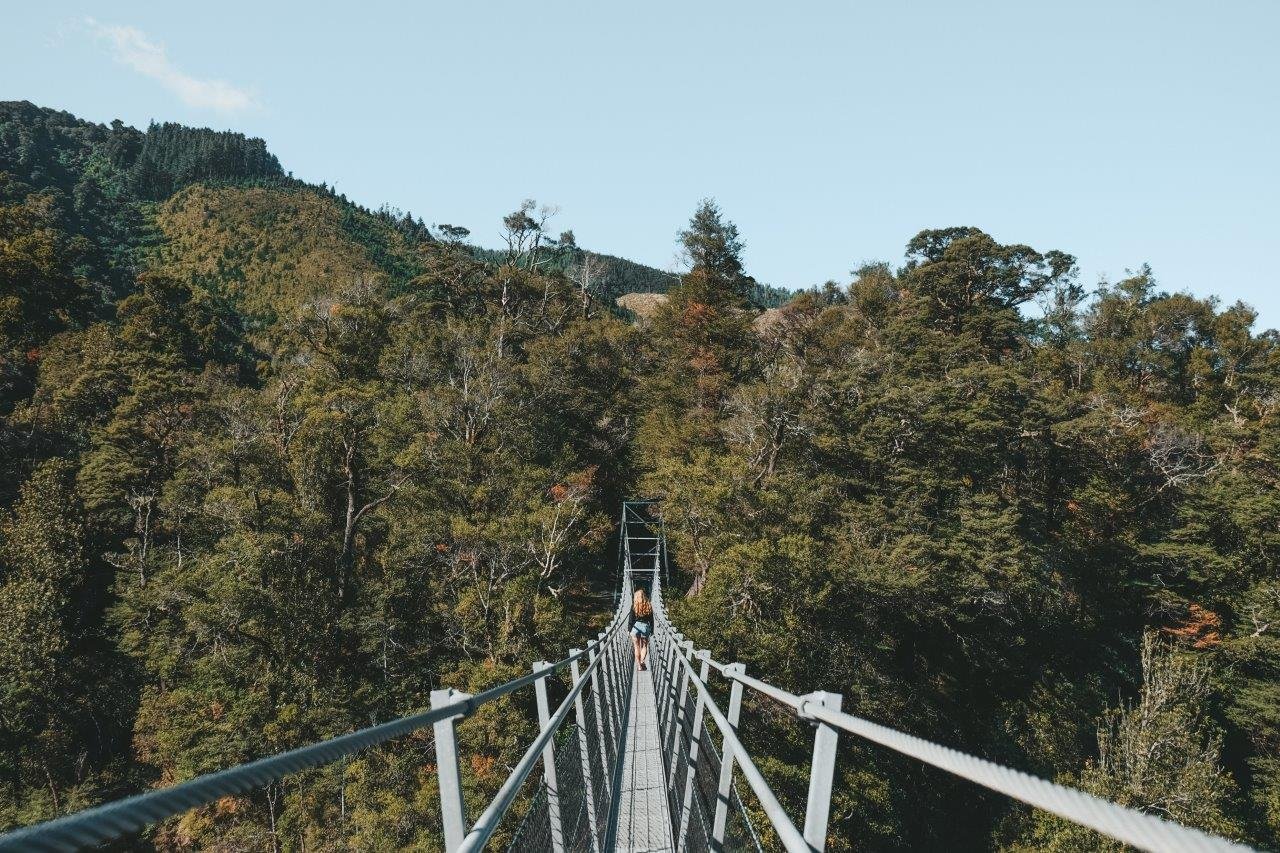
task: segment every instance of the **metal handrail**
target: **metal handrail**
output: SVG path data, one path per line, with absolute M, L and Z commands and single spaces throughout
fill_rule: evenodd
M 458 849 L 462 853 L 468 853 L 482 849 L 494 832 L 537 761 L 541 759 L 547 746 L 566 717 L 594 671 L 600 666 L 603 656 L 596 656 L 577 680 L 550 720 L 527 750 L 484 812 L 477 820 Z M 610 633 L 617 628 L 616 622 Z M 550 671 L 545 669 L 541 673 Z
M 581 737 L 587 736 L 581 696 L 591 680 L 598 738 L 615 744 L 612 773 L 603 766 L 611 810 L 604 834 L 607 843 L 615 833 L 626 719 L 624 709 L 632 686 L 622 630 L 629 612 L 632 579 L 630 538 L 627 529 L 629 504 L 624 504 L 619 550 L 623 563 L 621 594 L 610 625 L 585 647 L 554 663 L 536 663 L 532 672 L 473 695 L 435 690 L 430 710 L 340 736 L 0 836 L 0 850 L 70 850 L 105 842 L 195 807 L 266 784 L 420 729 L 434 725 L 442 820 L 446 851 L 477 851 L 489 842 L 540 758 L 544 763 L 545 802 L 553 852 L 564 851 L 555 770 L 555 735 L 574 708 Z M 821 853 L 825 845 L 839 732 L 852 734 L 1144 850 L 1183 853 L 1246 851 L 1250 848 L 907 734 L 842 711 L 838 694 L 820 692 L 798 695 L 746 674 L 742 664 L 716 662 L 706 650 L 696 652 L 667 616 L 662 598 L 662 566 L 656 562 L 652 571 L 654 663 L 660 671 L 659 715 L 664 767 L 669 760 L 672 775 L 682 754 L 686 760 L 684 798 L 673 802 L 673 837 L 678 850 L 686 849 L 694 778 L 703 759 L 699 752 L 703 713 L 709 714 L 721 736 L 719 795 L 709 843 L 713 850 L 721 850 L 735 762 L 785 849 L 793 853 Z M 484 705 L 531 684 L 536 688 L 540 731 L 475 823 L 466 827 L 454 726 Z M 804 828 L 797 828 L 736 733 L 744 687 L 777 702 L 816 727 Z M 571 667 L 570 691 L 553 713 L 548 709 L 547 677 Z M 729 714 L 718 708 L 706 679 L 713 669 L 731 684 Z M 581 746 L 584 780 L 592 774 L 588 750 Z M 665 558 L 665 536 L 659 532 L 656 554 Z M 687 753 L 682 738 L 687 725 L 694 732 Z M 684 702 L 695 699 L 696 709 L 691 722 Z M 592 817 L 592 848 L 597 848 L 596 821 Z M 610 717 L 600 718 L 601 697 Z M 706 815 L 699 812 L 702 829 L 706 831 Z M 589 664 L 579 672 L 578 665 L 585 657 Z
M 698 656 L 729 681 L 737 682 L 793 710 L 799 718 L 853 734 L 1123 842 L 1151 853 L 1243 853 L 1253 848 L 1142 812 L 907 734 L 833 708 L 818 700 L 819 694 L 798 695 L 744 674 L 736 665 L 716 661 L 702 651 Z M 741 744 L 734 729 L 716 705 L 706 683 L 697 675 L 688 659 L 677 650 L 675 657 L 682 662 L 685 676 L 694 686 L 723 735 L 726 755 L 731 751 L 786 850 L 801 853 L 822 850 L 830 797 L 830 779 L 818 794 L 827 802 L 817 804 L 822 810 L 821 834 L 810 833 L 807 818 L 805 835 L 801 837 Z M 666 642 L 678 635 L 662 604 L 660 579 L 654 576 L 652 596 L 657 623 L 663 627 Z M 834 759 L 834 740 L 830 755 L 821 756 L 815 743 L 814 766 Z M 809 809 L 815 808 L 815 789 L 811 778 Z
M 732 754 L 749 786 L 756 795 L 761 807 L 769 818 L 786 850 L 798 853 L 809 853 L 810 848 L 800 831 L 786 814 L 785 810 L 740 740 L 727 718 L 716 705 L 707 685 L 696 673 L 688 658 L 678 652 L 674 655 L 679 660 L 686 677 L 696 690 L 723 737 L 723 753 Z
M 468 717 L 483 705 L 557 673 L 588 656 L 595 643 L 535 672 L 532 672 L 473 695 L 459 694 L 457 699 L 418 713 L 267 757 L 240 766 L 210 773 L 166 788 L 147 792 L 0 835 L 0 851 L 70 851 L 103 843 L 197 807 L 268 784 L 294 773 L 331 763 L 340 758 L 448 720 Z M 626 617 L 620 608 L 600 640 L 615 637 Z M 599 666 L 604 655 L 598 655 L 575 686 L 571 698 L 581 692 L 585 678 Z M 562 706 L 555 719 L 556 727 L 563 721 L 566 711 Z M 546 745 L 546 731 L 542 731 L 534 744 Z M 514 793 L 505 802 L 498 816 L 506 812 Z

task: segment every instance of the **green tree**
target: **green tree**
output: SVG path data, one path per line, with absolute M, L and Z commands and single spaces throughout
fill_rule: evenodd
M 1240 829 L 1229 816 L 1234 784 L 1221 765 L 1222 736 L 1208 719 L 1206 704 L 1211 694 L 1211 672 L 1205 663 L 1160 642 L 1152 631 L 1143 636 L 1141 653 L 1142 685 L 1137 701 L 1108 711 L 1098 730 L 1098 759 L 1087 763 L 1077 782 L 1080 788 L 1099 797 L 1173 821 L 1229 837 L 1239 837 Z M 1122 851 L 1125 846 L 1055 817 L 1038 813 L 1029 841 L 1035 849 L 1054 850 L 1096 849 Z
M 117 757 L 122 735 L 120 715 L 127 714 L 128 696 L 116 694 L 118 674 L 111 669 L 119 664 L 103 653 L 99 629 L 102 584 L 87 556 L 85 526 L 72 478 L 73 465 L 56 458 L 41 465 L 26 483 L 12 512 L 0 525 L 0 628 L 5 639 L 0 645 L 0 737 L 4 741 L 1 773 L 9 792 L 0 819 L 5 827 L 45 819 L 86 806 L 119 782 L 119 777 L 99 770 Z

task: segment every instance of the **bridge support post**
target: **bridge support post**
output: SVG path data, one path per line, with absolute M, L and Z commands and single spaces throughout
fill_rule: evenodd
M 676 635 L 668 628 L 664 635 L 662 661 L 663 673 L 662 671 L 661 688 L 656 692 L 659 698 L 658 719 L 664 752 L 674 711 L 675 678 L 679 670 L 676 661 L 677 648 L 680 637 Z
M 554 736 L 548 740 L 543 752 L 544 780 L 547 790 L 547 803 L 552 849 L 553 853 L 564 853 L 564 844 L 554 752 Z M 540 732 L 546 731 L 550 724 L 550 711 L 547 688 L 546 675 L 535 680 L 535 689 L 539 728 Z M 551 664 L 545 661 L 537 661 L 532 666 L 534 674 L 551 669 Z
M 657 721 L 661 731 L 664 723 L 666 707 L 665 694 L 669 668 L 667 664 L 669 639 L 667 629 L 656 614 L 656 603 L 649 660 L 652 673 L 652 682 L 655 694 Z
M 710 844 L 712 852 L 719 853 L 724 850 L 728 811 L 731 799 L 734 752 L 726 737 L 721 744 L 721 768 L 717 791 L 717 799 Z M 746 675 L 746 666 L 741 663 L 734 663 L 726 666 L 723 673 L 731 679 L 730 697 L 727 714 L 728 725 L 736 732 L 740 718 L 743 692 L 742 682 L 730 676 L 735 675 Z
M 581 691 L 575 698 L 575 713 L 584 786 L 584 796 L 589 828 L 592 853 L 599 853 L 599 840 L 595 799 L 594 777 L 590 760 L 589 738 L 584 704 Z M 572 683 L 576 685 L 580 679 L 579 661 L 575 659 L 570 664 Z M 581 649 L 570 649 L 570 656 L 580 654 Z
M 455 732 L 456 722 L 464 716 L 461 714 L 435 722 L 433 726 L 436 751 L 443 827 L 445 838 L 445 850 L 450 853 L 460 847 L 467 833 L 463 794 L 461 787 Z M 432 709 L 439 708 L 469 698 L 469 694 L 459 692 L 452 689 L 432 690 L 430 697 Z
M 831 797 L 838 741 L 838 730 L 824 722 L 815 720 L 816 729 L 803 837 L 815 853 L 820 853 L 824 850 L 829 818 Z M 803 697 L 809 701 L 835 711 L 841 710 L 842 694 L 818 691 Z
M 700 758 L 705 705 L 701 691 L 698 691 L 696 708 L 692 723 L 692 730 L 685 784 L 679 817 L 676 850 L 685 850 L 693 801 L 695 779 Z M 705 685 L 709 676 L 710 650 L 701 650 L 695 654 L 701 661 L 699 678 Z
M 605 633 L 601 632 L 598 636 L 594 653 L 602 658 L 598 667 L 599 679 L 603 689 L 602 708 L 604 715 L 602 719 L 606 737 L 612 742 L 617 743 L 617 736 L 614 724 L 613 709 L 614 698 L 611 674 L 611 659 Z
M 604 734 L 599 736 L 608 740 L 613 740 L 613 681 L 609 680 L 609 646 L 604 641 L 605 635 L 602 630 L 595 638 L 595 649 L 594 654 L 600 658 L 600 665 L 594 669 L 600 674 L 598 681 L 603 692 L 600 696 L 600 706 L 599 711 L 604 711 L 604 716 L 600 717 L 600 723 L 604 728 Z M 588 643 L 588 649 L 592 648 Z
M 660 728 L 664 731 L 666 704 L 665 699 L 669 670 L 668 662 L 669 652 L 669 641 L 668 628 L 661 623 L 655 614 L 651 640 L 650 661 L 653 672 L 652 679 L 655 693 L 657 717 Z

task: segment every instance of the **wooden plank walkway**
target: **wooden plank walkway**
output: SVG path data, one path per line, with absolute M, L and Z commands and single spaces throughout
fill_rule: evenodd
M 638 670 L 633 671 L 633 682 L 625 742 L 615 850 L 630 853 L 656 853 L 673 850 L 665 768 L 663 764 L 654 689 L 651 670 Z

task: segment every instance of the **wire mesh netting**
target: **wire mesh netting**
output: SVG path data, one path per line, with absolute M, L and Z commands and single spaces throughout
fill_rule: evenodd
M 664 756 L 667 760 L 669 809 L 673 822 L 673 835 L 678 831 L 686 780 L 691 755 L 693 724 L 696 702 L 693 688 L 682 679 L 683 688 L 677 696 L 677 704 L 667 725 L 671 730 L 664 742 Z
M 564 846 L 568 850 L 579 850 L 590 849 L 589 830 L 586 807 L 589 791 L 584 781 L 581 762 L 580 743 L 576 726 L 569 726 L 557 739 L 555 756 L 558 796 Z
M 588 789 L 583 780 L 578 730 L 576 724 L 568 723 L 558 732 L 553 746 L 556 775 L 554 793 L 544 775 L 540 774 L 536 783 L 537 792 L 509 845 L 509 850 L 552 850 L 557 835 L 565 850 L 590 850 L 590 827 L 587 812 L 587 799 Z M 559 828 L 553 816 L 557 811 Z
M 552 837 L 547 800 L 547 787 L 539 780 L 537 793 L 514 835 L 508 849 L 512 851 L 527 850 L 550 850 Z
M 613 745 L 607 736 L 602 739 L 593 702 L 587 702 L 586 707 L 586 739 L 588 746 L 588 766 L 591 772 L 592 794 L 596 810 L 596 833 L 598 846 L 603 847 L 606 835 L 611 803 L 610 788 L 614 750 Z
M 514 851 L 552 850 L 557 834 L 564 850 L 587 851 L 604 846 L 611 803 L 610 783 L 617 754 L 609 722 L 613 710 L 606 694 L 599 697 L 601 713 L 596 715 L 597 697 L 588 689 L 582 696 L 583 724 L 580 729 L 575 715 L 568 718 L 553 740 L 555 787 L 553 792 L 541 768 L 534 776 L 537 790 L 511 839 L 508 849 Z M 586 746 L 585 763 L 583 749 L 584 741 Z
M 674 836 L 681 851 L 710 851 L 722 768 L 721 755 L 704 720 L 698 722 L 698 739 L 692 738 L 698 700 L 689 694 L 672 724 L 675 730 L 671 745 L 674 752 L 669 793 Z M 744 850 L 762 851 L 762 847 L 738 794 L 737 787 L 731 778 L 728 795 L 723 849 L 731 851 Z
M 718 784 L 722 766 L 721 754 L 711 741 L 709 733 L 704 733 L 703 744 L 706 750 L 704 757 L 700 757 L 696 776 L 699 805 L 696 811 L 700 816 L 708 838 L 718 799 Z M 738 793 L 737 785 L 731 778 L 727 808 L 724 841 L 724 850 L 754 850 L 760 853 L 763 847 Z M 708 848 L 691 845 L 689 850 L 700 850 Z

